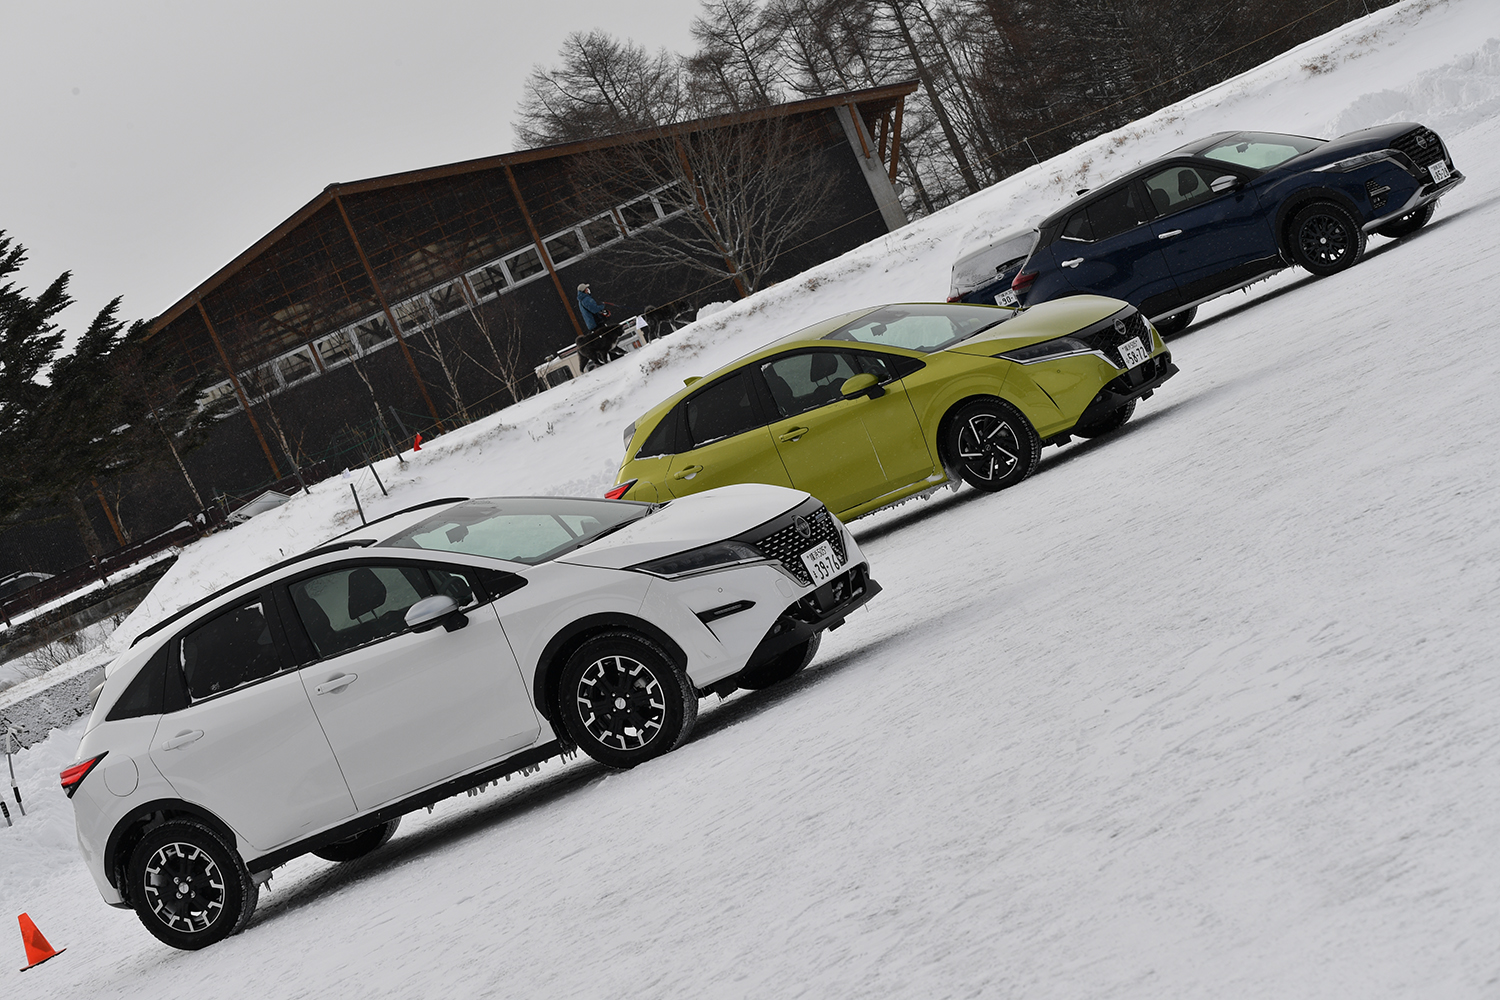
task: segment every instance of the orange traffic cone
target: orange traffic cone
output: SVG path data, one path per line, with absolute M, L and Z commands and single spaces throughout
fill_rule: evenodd
M 67 949 L 54 950 L 27 914 L 23 913 L 18 918 L 28 965 L 20 970 L 24 972 L 56 956 Z
M 421 451 L 422 436 L 419 432 L 415 436 L 413 451 Z

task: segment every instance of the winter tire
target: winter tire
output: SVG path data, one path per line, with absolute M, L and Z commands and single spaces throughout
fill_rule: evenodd
M 1332 202 L 1323 201 L 1310 204 L 1298 211 L 1293 218 L 1289 231 L 1290 252 L 1295 263 L 1318 276 L 1329 276 L 1352 266 L 1365 251 L 1365 236 L 1356 219 L 1344 208 Z
M 258 899 L 258 889 L 238 854 L 217 831 L 196 820 L 171 820 L 148 832 L 132 853 L 128 868 L 130 898 L 139 919 L 149 932 L 171 947 L 194 951 L 215 943 L 242 929 L 249 921 Z
M 821 641 L 821 635 L 816 633 L 806 641 L 784 651 L 766 662 L 742 671 L 737 680 L 740 687 L 751 690 L 762 690 L 789 679 L 807 666 L 815 656 Z
M 328 844 L 311 852 L 315 855 L 329 861 L 342 863 L 354 860 L 368 855 L 386 844 L 392 837 L 398 828 L 400 821 L 399 817 L 379 826 L 361 832 L 343 840 Z
M 697 694 L 682 669 L 654 642 L 628 631 L 613 631 L 590 638 L 569 657 L 561 675 L 558 706 L 569 737 L 590 757 L 613 768 L 629 768 L 669 752 L 685 741 L 697 717 Z
M 1400 239 L 1417 231 L 1428 223 L 1435 212 L 1436 202 L 1430 202 L 1412 211 L 1399 217 L 1376 230 L 1379 235 L 1394 239 Z
M 1166 337 L 1179 333 L 1188 327 L 1196 316 L 1197 307 L 1192 307 L 1162 318 L 1153 324 L 1160 335 Z
M 1093 438 L 1115 431 L 1125 424 L 1133 413 L 1136 407 L 1136 400 L 1131 400 L 1111 411 L 1097 421 L 1087 424 L 1078 424 L 1070 432 L 1078 437 Z
M 1002 400 L 990 398 L 971 401 L 954 410 L 947 422 L 944 434 L 944 451 L 948 464 L 971 486 L 987 492 L 995 492 L 1017 484 L 1032 474 L 1039 458 L 1040 442 L 1032 425 L 1016 408 Z

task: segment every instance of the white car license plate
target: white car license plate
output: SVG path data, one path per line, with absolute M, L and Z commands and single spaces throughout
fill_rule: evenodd
M 1005 307 L 1015 307 L 1018 303 L 1018 297 L 1014 290 L 1010 289 L 1006 289 L 994 297 L 997 305 Z
M 830 581 L 844 569 L 844 562 L 837 555 L 829 542 L 825 540 L 800 556 L 810 575 L 815 586 L 820 586 Z
M 1434 183 L 1441 183 L 1447 180 L 1451 177 L 1451 172 L 1444 161 L 1440 161 L 1430 165 L 1428 169 Z
M 1151 354 L 1143 345 L 1139 337 L 1132 337 L 1120 345 L 1119 349 L 1126 369 L 1131 369 L 1149 360 Z

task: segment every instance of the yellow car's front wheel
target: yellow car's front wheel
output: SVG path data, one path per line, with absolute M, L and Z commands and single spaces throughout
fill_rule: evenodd
M 950 468 L 956 470 L 963 480 L 978 489 L 993 492 L 1013 486 L 1031 475 L 1037 464 L 1041 448 L 1040 441 L 1031 423 L 1011 404 L 997 398 L 983 398 L 969 401 L 956 408 L 945 423 L 944 440 L 944 456 Z

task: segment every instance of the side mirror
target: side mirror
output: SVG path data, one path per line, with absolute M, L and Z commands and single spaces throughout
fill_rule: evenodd
M 450 632 L 468 625 L 468 618 L 458 610 L 458 604 L 451 595 L 437 595 L 417 601 L 409 608 L 405 616 L 405 623 L 414 632 L 424 632 L 435 628 L 441 624 Z
M 885 391 L 878 383 L 877 377 L 870 373 L 862 373 L 848 379 L 840 386 L 840 394 L 847 399 L 852 399 L 862 395 L 866 395 L 873 399 L 884 395 Z
M 1210 187 L 1214 193 L 1222 193 L 1237 188 L 1241 182 L 1236 175 L 1221 175 L 1212 181 Z

